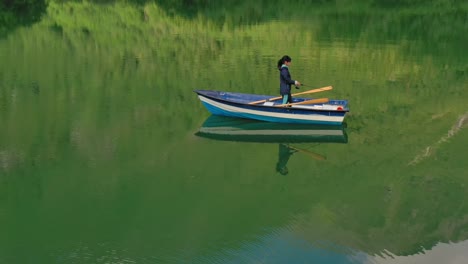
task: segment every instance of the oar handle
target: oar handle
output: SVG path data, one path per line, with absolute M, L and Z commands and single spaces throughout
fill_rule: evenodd
M 296 96 L 300 95 L 307 94 L 315 93 L 330 90 L 334 89 L 333 88 L 332 86 L 327 86 L 325 87 L 314 89 L 307 91 L 292 94 L 291 96 Z M 250 104 L 256 104 L 263 103 L 269 101 L 273 101 L 281 99 L 283 97 L 279 96 L 281 97 L 277 97 L 271 98 L 267 100 L 261 100 L 248 103 Z
M 295 103 L 291 103 L 278 105 L 276 106 L 289 106 L 296 105 L 313 104 L 319 104 L 328 103 L 329 101 L 329 99 L 327 98 L 318 98 L 320 99 L 315 99 L 307 100 Z
M 306 94 L 314 93 L 330 90 L 334 89 L 333 88 L 332 86 L 326 86 L 328 87 L 324 87 L 311 90 L 298 93 L 292 94 L 292 96 L 296 96 Z

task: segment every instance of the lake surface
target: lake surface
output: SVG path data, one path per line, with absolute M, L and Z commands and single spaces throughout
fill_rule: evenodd
M 348 5 L 276 4 L 268 7 L 248 2 L 240 6 L 203 8 L 197 14 L 180 12 L 163 4 L 131 4 L 50 3 L 38 22 L 9 29 L 0 40 L 0 263 L 397 263 L 466 263 L 468 258 L 468 166 L 466 162 L 468 142 L 468 36 L 466 3 L 455 6 L 396 7 Z M 275 95 L 279 94 L 277 60 L 286 53 L 292 57 L 291 75 L 306 85 L 296 92 L 332 85 L 334 89 L 315 96 L 349 100 L 351 110 L 343 127 L 330 129 L 321 127 L 296 128 L 288 126 L 212 118 L 194 93 L 195 88 Z M 245 133 L 232 135 L 226 126 Z M 289 128 L 289 135 L 271 136 L 282 133 Z

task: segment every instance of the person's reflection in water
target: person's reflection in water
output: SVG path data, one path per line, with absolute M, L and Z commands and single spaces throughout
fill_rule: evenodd
M 278 161 L 276 165 L 276 171 L 283 175 L 287 175 L 289 171 L 288 172 L 287 164 L 290 157 L 293 153 L 297 152 L 297 150 L 295 150 L 289 147 L 288 145 L 282 143 L 280 144 L 279 145 L 279 152 Z

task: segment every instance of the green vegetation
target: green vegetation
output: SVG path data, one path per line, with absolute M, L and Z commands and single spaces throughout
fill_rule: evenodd
M 5 0 L 0 2 L 0 37 L 5 34 L 9 31 L 15 28 L 19 25 L 29 25 L 38 21 L 39 21 L 42 15 L 46 9 L 46 4 L 45 0 Z
M 28 28 L 18 28 L 0 41 L 0 231 L 0 262 L 23 257 L 24 248 L 34 248 L 47 262 L 76 253 L 99 255 L 115 250 L 131 259 L 147 256 L 172 256 L 184 251 L 188 257 L 213 254 L 227 248 L 239 248 L 244 241 L 293 222 L 297 225 L 298 234 L 311 242 L 326 237 L 333 242 L 376 255 L 385 249 L 398 255 L 410 255 L 443 242 L 466 240 L 467 205 L 458 202 L 467 199 L 465 153 L 467 130 L 460 117 L 466 114 L 467 83 L 466 38 L 466 14 L 460 1 L 444 1 L 445 5 L 413 6 L 402 1 L 403 9 L 390 11 L 373 1 L 342 6 L 326 1 L 320 8 L 309 8 L 311 4 L 276 2 L 264 10 L 263 2 L 247 1 L 232 11 L 211 5 L 208 1 L 145 3 L 133 5 L 119 1 L 98 5 L 88 2 L 50 2 L 42 20 Z M 289 163 L 291 174 L 285 179 L 274 173 L 278 145 L 251 144 L 205 141 L 192 136 L 208 115 L 191 90 L 199 88 L 208 88 L 270 94 L 276 93 L 277 77 L 275 62 L 284 52 L 294 57 L 294 75 L 313 87 L 332 85 L 336 88 L 326 96 L 350 99 L 351 112 L 347 120 L 349 144 L 306 145 L 328 157 L 326 163 L 319 163 L 297 154 Z M 179 4 L 201 6 L 199 13 L 188 15 L 167 8 Z M 461 129 L 446 140 L 442 140 L 459 121 Z M 43 237 L 49 237 L 53 243 L 37 247 Z

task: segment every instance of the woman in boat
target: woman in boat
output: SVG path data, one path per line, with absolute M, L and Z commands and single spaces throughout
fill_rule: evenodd
M 280 72 L 280 93 L 282 97 L 283 101 L 281 102 L 284 104 L 288 103 L 292 103 L 291 89 L 291 85 L 295 85 L 298 90 L 301 84 L 300 82 L 296 80 L 292 80 L 290 75 L 289 68 L 292 59 L 288 55 L 284 55 L 278 62 L 277 66 Z

